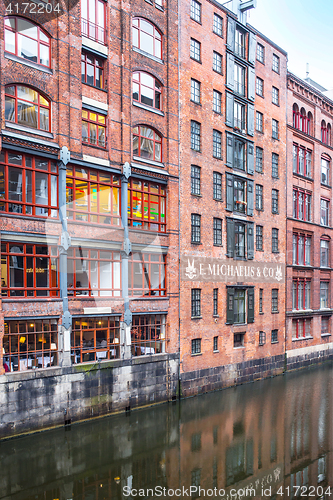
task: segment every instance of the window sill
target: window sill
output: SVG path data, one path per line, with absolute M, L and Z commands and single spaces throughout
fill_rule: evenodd
M 10 53 L 6 52 L 4 54 L 6 58 L 19 63 L 38 70 L 48 74 L 53 74 L 53 70 L 45 66 L 26 60 L 25 59 Z
M 157 114 L 161 116 L 166 116 L 163 114 L 165 113 L 161 111 L 151 107 L 135 101 L 133 101 L 133 105 L 139 108 L 144 109 L 153 113 Z
M 199 316 L 195 317 L 191 317 L 191 320 L 195 320 L 202 319 L 202 316 Z
M 216 32 L 213 30 L 213 33 L 219 37 L 223 39 L 224 39 L 223 34 L 220 34 Z
M 37 135 L 39 136 L 53 139 L 54 137 L 52 133 L 28 127 L 14 123 L 6 121 L 5 124 L 6 128 L 11 128 L 18 131 L 26 132 Z
M 278 141 L 279 141 L 279 138 L 277 137 L 273 137 L 272 135 L 272 139 Z
M 293 172 L 293 176 L 294 175 L 297 177 L 313 182 L 314 180 L 313 178 L 306 176 L 297 172 Z
M 165 168 L 165 166 L 162 162 L 158 162 L 156 161 L 143 158 L 135 156 L 133 156 L 133 160 L 141 162 L 154 166 L 161 168 Z
M 197 59 L 193 57 L 190 56 L 190 59 L 195 61 L 199 63 L 199 64 L 203 64 L 202 63 L 201 59 Z
M 324 187 L 329 188 L 327 189 L 331 189 L 333 188 L 329 185 L 324 183 L 321 183 L 321 186 Z
M 191 17 L 189 18 L 198 24 L 201 25 L 202 25 L 202 22 L 195 19 Z
M 215 70 L 217 69 L 212 68 L 213 72 L 214 72 L 222 76 L 223 76 L 223 72 L 221 71 Z
M 213 200 L 219 202 L 219 203 L 224 202 L 222 201 L 224 200 L 220 199 L 213 198 Z
M 200 150 L 191 148 L 191 151 L 198 153 L 199 153 L 203 152 L 199 149 Z
M 213 158 L 217 160 L 223 161 L 223 157 L 218 157 L 213 155 Z
M 327 337 L 331 336 L 331 333 L 325 333 L 321 334 L 321 337 Z
M 222 112 L 220 111 L 214 110 L 213 108 L 213 112 L 218 115 L 222 116 Z
M 194 245 L 202 245 L 202 242 L 195 242 L 191 241 L 191 244 Z
M 94 86 L 94 85 L 84 82 L 82 82 L 82 84 L 88 86 L 88 87 L 96 89 L 102 91 L 106 93 L 109 92 L 106 89 Z
M 151 59 L 163 65 L 164 64 L 163 60 L 157 57 L 142 50 L 134 46 L 132 46 L 133 51 L 134 51 Z
M 237 349 L 244 349 L 245 346 L 239 346 L 235 347 L 235 346 L 232 348 Z
M 107 151 L 107 148 L 105 147 L 93 145 L 85 142 L 82 142 L 83 147 L 84 146 L 87 146 L 94 149 L 103 151 Z
M 277 314 L 280 312 L 278 311 L 271 311 L 271 314 Z
M 200 353 L 191 353 L 191 356 L 195 357 L 196 356 L 201 356 L 202 355 L 201 351 Z
M 311 340 L 314 338 L 311 336 L 305 336 L 307 337 L 292 338 L 292 342 L 295 342 L 305 340 Z
M 219 353 L 219 350 L 213 350 L 213 353 Z
M 262 94 L 260 94 L 256 93 L 256 95 L 264 99 L 264 95 Z
M 200 194 L 191 193 L 191 196 L 193 196 L 197 198 L 202 198 L 202 195 Z
M 278 341 L 271 341 L 271 344 L 277 344 L 280 342 Z
M 201 103 L 196 101 L 192 99 L 190 99 L 190 103 L 191 102 L 201 107 L 202 106 Z

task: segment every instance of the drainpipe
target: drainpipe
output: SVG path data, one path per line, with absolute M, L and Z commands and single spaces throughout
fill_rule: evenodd
M 69 311 L 68 306 L 67 281 L 67 253 L 68 249 L 71 245 L 71 239 L 67 230 L 66 205 L 66 166 L 70 159 L 70 153 L 65 145 L 60 151 L 59 174 L 58 190 L 59 194 L 59 213 L 62 229 L 59 250 L 60 289 L 60 294 L 63 304 L 63 309 L 62 324 L 59 329 L 59 341 L 58 345 L 59 355 L 59 366 L 71 366 L 70 347 L 70 340 L 72 321 L 72 317 Z
M 128 265 L 129 255 L 131 252 L 131 243 L 129 238 L 127 208 L 128 192 L 128 180 L 131 175 L 131 165 L 126 161 L 123 167 L 123 174 L 121 180 L 121 215 L 122 225 L 124 229 L 124 238 L 123 249 L 121 253 L 122 258 L 121 261 L 122 287 L 122 294 L 124 301 L 124 322 L 121 334 L 122 358 L 128 360 L 131 356 L 131 330 L 132 314 L 129 307 L 128 278 Z

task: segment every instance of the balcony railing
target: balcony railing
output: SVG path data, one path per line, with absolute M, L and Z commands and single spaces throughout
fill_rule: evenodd
M 92 22 L 82 18 L 81 21 L 81 26 L 82 36 L 86 36 L 88 38 L 104 45 L 106 45 L 106 33 L 105 28 Z

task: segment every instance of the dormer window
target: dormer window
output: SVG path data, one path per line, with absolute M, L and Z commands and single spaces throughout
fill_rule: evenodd
M 5 51 L 15 55 L 28 61 L 48 67 L 50 67 L 50 39 L 43 30 L 33 23 L 25 19 L 17 17 L 9 17 L 5 19 Z

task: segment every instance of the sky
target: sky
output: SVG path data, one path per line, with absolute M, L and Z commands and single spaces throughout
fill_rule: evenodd
M 309 77 L 329 90 L 333 88 L 333 0 L 257 0 L 257 8 L 248 11 L 247 22 L 278 45 L 288 53 L 288 69 L 297 76 L 304 79 L 306 75 L 306 63 L 309 63 Z

